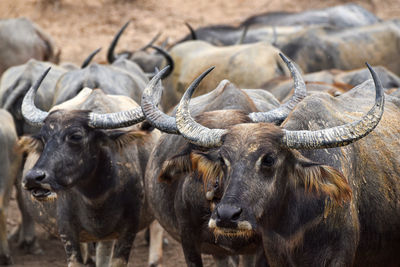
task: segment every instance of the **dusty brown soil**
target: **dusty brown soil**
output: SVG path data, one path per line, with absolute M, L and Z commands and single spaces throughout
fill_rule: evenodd
M 53 37 L 56 43 L 62 50 L 62 61 L 80 64 L 83 59 L 92 51 L 99 47 L 103 47 L 101 54 L 96 57 L 95 61 L 105 61 L 105 52 L 115 32 L 128 20 L 133 20 L 120 42 L 118 48 L 131 50 L 139 48 L 146 43 L 158 32 L 162 32 L 162 39 L 169 37 L 171 44 L 188 33 L 183 22 L 188 22 L 195 27 L 204 26 L 210 24 L 238 24 L 249 16 L 262 12 L 283 10 L 290 11 L 299 11 L 314 8 L 320 8 L 349 2 L 341 0 L 254 0 L 250 1 L 240 0 L 208 0 L 196 1 L 174 0 L 163 1 L 155 0 L 28 0 L 0 0 L 0 18 L 7 18 L 24 16 L 29 18 L 38 24 Z M 65 256 L 62 245 L 57 239 L 49 237 L 44 231 L 39 229 L 39 239 L 45 255 L 26 255 L 13 245 L 12 252 L 16 266 L 42 267 L 47 266 L 66 266 Z M 400 0 L 356 0 L 356 2 L 384 19 L 395 18 L 400 12 Z M 168 236 L 169 245 L 165 246 L 164 255 L 164 266 L 171 267 L 185 266 L 182 250 L 179 244 Z M 130 266 L 146 266 L 148 248 L 144 240 L 144 236 L 141 232 L 136 239 L 132 253 Z M 18 224 L 20 217 L 14 198 L 10 203 L 8 225 L 10 230 Z M 213 266 L 211 257 L 205 256 L 205 266 Z

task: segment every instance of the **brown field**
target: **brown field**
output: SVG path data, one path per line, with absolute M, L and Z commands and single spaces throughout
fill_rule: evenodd
M 66 62 L 80 63 L 93 50 L 102 47 L 102 52 L 94 60 L 103 63 L 106 57 L 105 52 L 115 32 L 128 20 L 132 20 L 131 24 L 120 41 L 118 48 L 133 50 L 138 48 L 145 44 L 158 32 L 162 32 L 162 40 L 168 37 L 171 44 L 188 33 L 183 22 L 189 22 L 194 28 L 211 24 L 238 24 L 249 16 L 262 12 L 283 10 L 290 11 L 299 11 L 314 8 L 320 8 L 349 2 L 337 0 L 299 0 L 295 1 L 285 0 L 254 0 L 250 1 L 238 0 L 211 0 L 195 1 L 173 0 L 164 1 L 150 0 L 16 0 L 0 0 L 0 18 L 8 18 L 24 16 L 29 18 L 38 24 L 53 37 L 56 43 L 62 50 L 61 61 Z M 56 239 L 49 236 L 42 230 L 38 229 L 40 242 L 44 251 L 44 255 L 26 255 L 12 245 L 12 252 L 16 266 L 42 267 L 47 266 L 66 266 L 65 256 L 61 243 Z M 384 19 L 396 18 L 400 12 L 400 0 L 356 0 L 356 2 Z M 164 257 L 164 266 L 171 267 L 185 266 L 183 255 L 179 244 L 168 236 L 169 244 L 165 246 Z M 147 248 L 141 232 L 136 239 L 132 253 L 130 266 L 146 266 L 147 258 Z M 10 230 L 17 225 L 20 219 L 18 209 L 13 198 L 8 211 L 8 225 Z M 205 266 L 213 266 L 211 257 L 207 256 L 205 260 Z

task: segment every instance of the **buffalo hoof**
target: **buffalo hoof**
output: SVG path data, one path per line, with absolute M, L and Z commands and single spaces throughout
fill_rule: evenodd
M 9 255 L 0 255 L 0 265 L 12 265 L 13 263 L 12 257 Z
M 43 253 L 43 251 L 40 246 L 36 238 L 32 239 L 34 240 L 24 240 L 18 244 L 18 247 L 26 253 L 29 254 L 38 255 L 42 255 Z
M 151 263 L 150 262 L 149 267 L 162 267 L 162 265 L 158 260 L 157 262 Z
M 86 267 L 96 267 L 96 265 L 95 261 L 91 258 L 90 258 L 84 263 Z
M 68 267 L 86 267 L 84 264 L 76 262 L 69 262 L 68 265 Z

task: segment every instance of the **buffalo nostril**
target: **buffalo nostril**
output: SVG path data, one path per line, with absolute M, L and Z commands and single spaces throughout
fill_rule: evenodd
M 216 210 L 216 220 L 217 226 L 222 227 L 232 227 L 232 228 L 236 227 L 236 224 L 239 219 L 242 212 L 241 208 L 229 205 L 220 205 Z
M 32 181 L 40 182 L 45 179 L 46 175 L 46 173 L 44 171 L 40 170 L 30 170 L 26 176 L 26 180 L 29 181 L 31 180 Z
M 240 208 L 239 207 L 237 211 L 233 213 L 232 218 L 232 220 L 237 221 L 239 219 L 242 212 L 242 209 Z

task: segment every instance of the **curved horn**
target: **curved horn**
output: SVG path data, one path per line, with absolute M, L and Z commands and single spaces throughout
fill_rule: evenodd
M 138 107 L 130 110 L 104 114 L 94 113 L 93 112 L 89 113 L 89 120 L 88 125 L 93 128 L 104 129 L 113 129 L 117 128 L 126 127 L 136 124 L 145 120 L 141 107 Z
M 366 65 L 370 71 L 374 81 L 376 92 L 376 96 L 375 103 L 368 113 L 363 116 L 360 120 L 340 126 L 316 131 L 291 131 L 285 130 L 285 133 L 282 142 L 286 147 L 298 149 L 307 149 L 328 148 L 344 146 L 356 141 L 362 138 L 371 132 L 378 124 L 382 116 L 384 109 L 384 90 L 380 80 L 375 72 L 367 62 Z
M 35 96 L 38 89 L 43 80 L 51 69 L 51 67 L 49 67 L 39 78 L 35 83 L 29 90 L 25 96 L 23 100 L 21 108 L 22 114 L 25 119 L 30 125 L 35 126 L 41 127 L 43 125 L 43 121 L 45 120 L 48 115 L 48 112 L 45 112 L 37 108 L 34 103 Z
M 94 57 L 94 56 L 100 52 L 102 48 L 101 47 L 97 49 L 90 54 L 89 55 L 83 62 L 81 66 L 81 70 L 82 69 L 88 66 Z
M 291 61 L 285 56 L 281 53 L 279 53 L 280 56 L 286 64 L 289 69 L 294 80 L 294 88 L 295 88 L 293 96 L 285 103 L 278 108 L 271 110 L 267 112 L 254 112 L 249 114 L 250 119 L 254 122 L 268 122 L 278 124 L 282 123 L 287 117 L 291 111 L 301 100 L 305 98 L 306 94 L 306 87 L 303 79 L 301 75 L 297 69 Z
M 191 35 L 191 39 L 194 40 L 198 40 L 198 38 L 196 34 L 194 29 L 192 27 L 188 22 L 185 22 L 185 24 L 189 30 Z
M 221 145 L 221 140 L 222 136 L 226 133 L 226 130 L 220 129 L 210 129 L 199 124 L 191 117 L 189 110 L 189 102 L 192 95 L 194 91 L 204 77 L 215 68 L 211 67 L 200 75 L 199 77 L 195 79 L 186 91 L 181 100 L 177 108 L 176 115 L 176 124 L 178 129 L 182 136 L 190 141 L 190 142 L 203 147 L 215 147 Z
M 129 21 L 125 23 L 117 33 L 113 39 L 108 50 L 107 55 L 107 60 L 110 64 L 113 63 L 116 59 L 114 51 L 120 37 L 129 24 L 131 22 Z
M 166 61 L 166 65 L 169 65 L 170 67 L 167 72 L 163 75 L 161 79 L 165 79 L 167 77 L 173 72 L 174 68 L 174 63 L 173 59 L 169 53 L 160 47 L 151 45 L 150 47 L 156 50 L 165 57 Z
M 150 47 L 158 40 L 161 35 L 161 32 L 158 32 L 150 41 L 150 42 L 138 50 L 144 51 L 142 50 L 146 50 L 149 46 Z
M 167 66 L 155 75 L 143 91 L 141 103 L 142 110 L 145 116 L 147 121 L 154 127 L 164 132 L 172 134 L 179 134 L 178 127 L 177 129 L 175 118 L 167 115 L 156 107 L 161 98 L 161 94 L 162 86 L 157 86 L 157 85 L 168 70 L 169 66 Z

